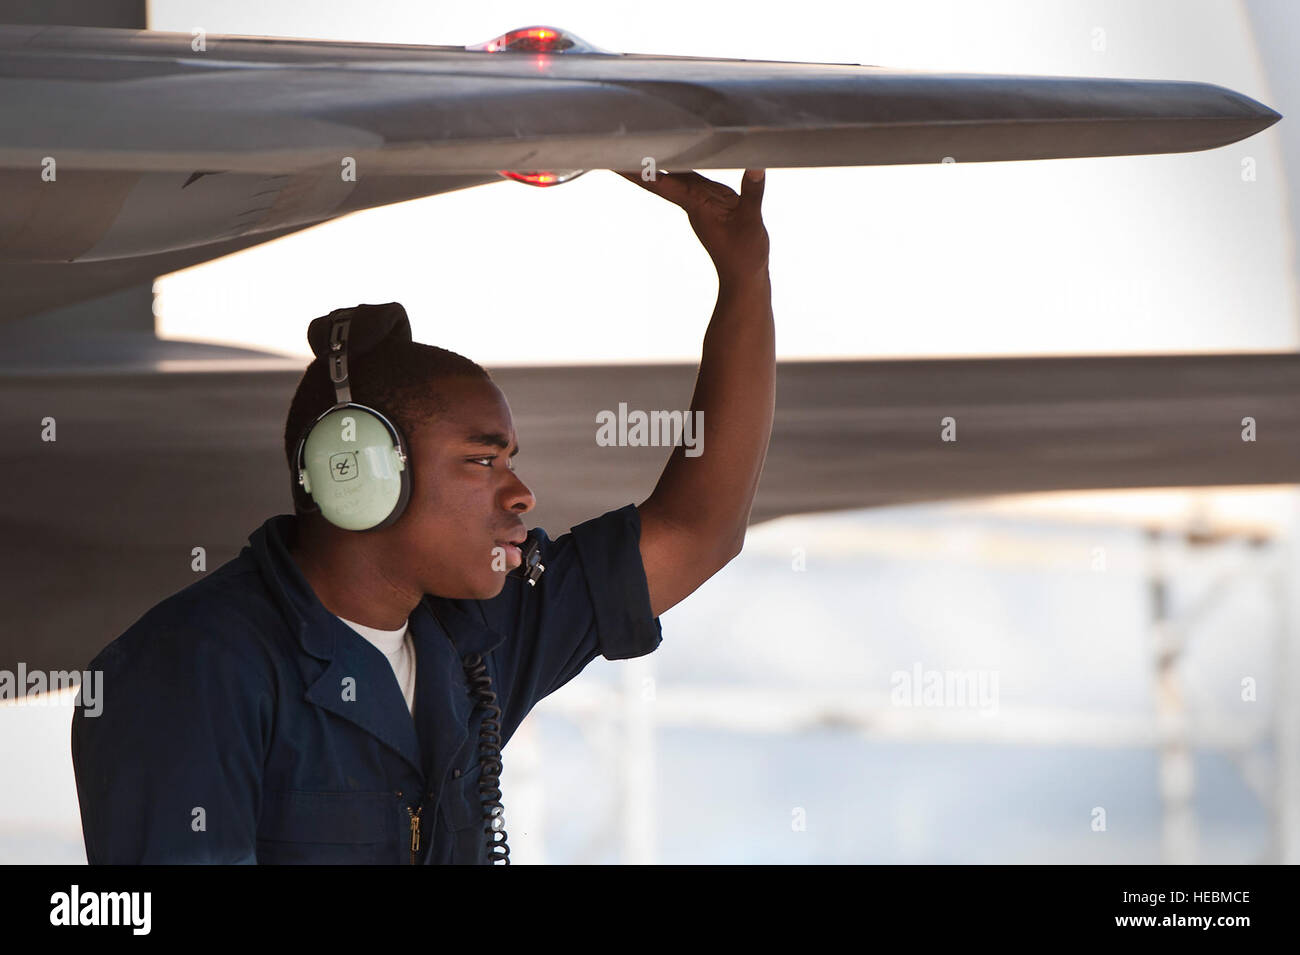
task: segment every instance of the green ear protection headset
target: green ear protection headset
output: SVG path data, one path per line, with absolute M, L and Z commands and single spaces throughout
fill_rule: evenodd
M 308 425 L 298 443 L 296 454 L 297 480 L 326 520 L 340 528 L 357 532 L 391 526 L 405 510 L 411 493 L 408 445 L 396 423 L 377 409 L 352 401 L 348 366 L 350 337 L 353 357 L 373 347 L 395 331 L 404 340 L 410 341 L 410 323 L 401 304 L 361 305 L 348 309 L 339 309 L 312 322 L 307 335 L 316 355 L 325 359 L 337 402 Z

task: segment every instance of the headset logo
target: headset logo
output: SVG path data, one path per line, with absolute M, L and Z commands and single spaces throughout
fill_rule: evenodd
M 330 459 L 330 471 L 332 479 L 336 482 L 350 481 L 356 477 L 358 472 L 358 466 L 356 458 L 356 452 L 350 451 L 333 454 Z

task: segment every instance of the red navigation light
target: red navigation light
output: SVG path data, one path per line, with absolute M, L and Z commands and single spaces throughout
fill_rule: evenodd
M 552 186 L 567 182 L 583 174 L 584 170 L 546 171 L 537 171 L 521 172 L 500 170 L 499 174 L 511 180 L 535 186 Z
M 556 31 L 546 28 L 529 28 L 512 31 L 489 43 L 487 48 L 489 52 L 501 51 L 546 53 L 562 51 L 571 44 Z
M 550 26 L 531 26 L 512 30 L 500 36 L 481 44 L 466 46 L 466 50 L 487 52 L 536 53 L 599 53 L 603 52 L 570 32 Z
M 485 43 L 465 47 L 467 51 L 498 53 L 566 54 L 579 53 L 609 54 L 608 52 L 593 46 L 570 32 L 550 26 L 535 25 L 512 30 Z M 500 175 L 511 180 L 535 186 L 552 186 L 569 181 L 582 174 L 585 170 L 557 170 L 515 171 L 499 170 Z M 540 69 L 550 61 L 543 55 L 536 60 Z

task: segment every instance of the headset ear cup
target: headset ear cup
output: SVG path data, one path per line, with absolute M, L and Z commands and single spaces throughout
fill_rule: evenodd
M 405 454 L 405 444 L 398 429 L 380 412 L 355 402 L 331 408 L 316 420 L 305 437 L 300 457 L 305 478 L 303 483 L 325 519 L 342 529 L 360 531 L 390 526 L 404 510 L 410 495 L 410 469 L 399 465 L 399 449 Z
M 411 459 L 411 446 L 406 443 L 406 437 L 395 421 L 386 420 L 391 428 L 394 439 L 392 454 L 393 465 L 401 477 L 402 486 L 397 493 L 397 501 L 388 517 L 375 526 L 375 530 L 393 526 L 406 511 L 406 505 L 411 501 L 411 469 L 407 466 Z
M 311 481 L 305 466 L 304 455 L 305 443 L 315 422 L 304 429 L 300 436 L 296 447 L 294 460 L 297 482 L 302 494 L 294 494 L 295 509 L 300 513 L 307 513 L 318 510 L 312 491 Z M 302 495 L 306 497 L 306 501 L 301 500 Z
M 411 495 L 412 484 L 409 469 L 403 466 L 400 471 L 401 475 L 401 486 L 398 499 L 388 517 L 374 529 L 379 529 L 390 526 L 396 522 L 404 513 Z

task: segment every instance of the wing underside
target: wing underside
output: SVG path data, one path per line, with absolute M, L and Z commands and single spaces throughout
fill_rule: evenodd
M 530 167 L 635 168 L 649 155 L 666 167 L 820 166 L 989 161 L 1175 152 L 1211 148 L 1241 139 L 1277 121 L 1277 113 L 1249 98 L 1213 84 L 1115 79 L 928 73 L 866 66 L 585 53 L 562 55 L 473 53 L 459 48 L 337 44 L 318 41 L 209 37 L 204 52 L 192 51 L 190 35 L 66 28 L 0 28 L 0 75 L 8 94 L 0 103 L 0 166 L 21 168 L 54 150 L 94 168 L 186 172 L 207 169 L 282 174 L 353 156 L 378 173 L 471 174 Z M 92 108 L 113 119 L 111 124 L 85 121 Z
M 1188 82 L 929 73 L 864 66 L 589 53 L 553 55 L 472 51 L 460 48 L 210 36 L 199 51 L 191 35 L 87 28 L 0 26 L 0 264 L 40 264 L 22 288 L 0 292 L 0 319 L 105 292 L 174 269 L 361 209 L 499 180 L 500 170 L 642 169 L 648 157 L 660 168 L 796 167 L 992 161 L 1181 152 L 1211 148 L 1242 139 L 1275 123 L 1279 115 L 1250 98 L 1218 86 Z

